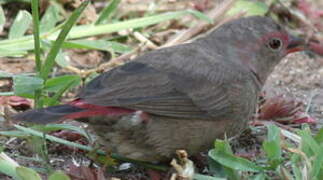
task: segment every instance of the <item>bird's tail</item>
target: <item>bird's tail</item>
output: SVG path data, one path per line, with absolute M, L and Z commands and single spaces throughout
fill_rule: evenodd
M 14 121 L 21 121 L 34 123 L 43 124 L 51 123 L 66 119 L 67 119 L 69 115 L 77 113 L 77 114 L 85 111 L 87 110 L 77 107 L 68 104 L 64 104 L 64 105 L 51 106 L 51 107 L 40 109 L 35 109 L 26 111 L 22 113 L 20 113 L 12 117 Z
M 21 121 L 34 123 L 43 124 L 51 123 L 67 119 L 75 119 L 91 117 L 96 116 L 117 116 L 132 113 L 136 110 L 127 109 L 118 107 L 111 107 L 107 106 L 107 107 L 89 104 L 79 99 L 75 99 L 77 100 L 72 101 L 67 104 L 48 107 L 47 108 L 30 110 L 19 114 L 12 117 L 13 121 Z

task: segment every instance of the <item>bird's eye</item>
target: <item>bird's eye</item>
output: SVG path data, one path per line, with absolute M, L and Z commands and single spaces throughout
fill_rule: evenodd
M 275 51 L 280 50 L 282 46 L 282 42 L 281 40 L 276 38 L 273 38 L 269 40 L 268 44 L 267 44 L 269 48 Z

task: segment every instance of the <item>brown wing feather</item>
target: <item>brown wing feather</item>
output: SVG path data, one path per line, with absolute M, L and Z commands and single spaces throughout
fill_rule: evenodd
M 88 84 L 86 88 L 80 94 L 81 98 L 90 103 L 105 106 L 113 106 L 124 107 L 141 110 L 156 115 L 183 118 L 215 119 L 231 113 L 233 108 L 232 103 L 226 92 L 225 83 L 236 82 L 236 80 L 244 78 L 244 72 L 232 72 L 230 65 L 236 65 L 232 62 L 222 63 L 226 59 L 211 52 L 207 52 L 192 43 L 188 44 L 162 49 L 148 53 L 127 64 L 123 65 L 101 75 Z
M 113 69 L 113 70 L 99 76 L 88 84 L 84 90 L 79 95 L 79 97 L 92 104 L 107 106 L 115 106 L 141 110 L 150 113 L 163 116 L 182 117 L 190 118 L 199 117 L 205 117 L 205 112 L 200 110 L 185 94 L 176 91 L 168 77 L 168 76 L 142 63 L 135 62 L 131 62 L 123 66 Z

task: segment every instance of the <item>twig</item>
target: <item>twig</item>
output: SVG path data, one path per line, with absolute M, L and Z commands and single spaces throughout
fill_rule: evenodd
M 291 132 L 284 129 L 279 129 L 281 130 L 281 134 L 285 137 L 286 137 L 295 142 L 299 144 L 300 144 L 301 140 L 301 137 Z
M 300 144 L 301 140 L 301 137 L 291 131 L 296 131 L 293 128 L 286 126 L 276 122 L 270 121 L 258 121 L 261 122 L 265 125 L 275 124 L 276 125 L 280 127 L 280 131 L 283 136 L 299 144 Z
M 291 148 L 283 146 L 284 149 L 290 152 L 298 154 L 304 159 L 305 163 L 305 165 L 309 168 L 307 169 L 311 169 L 311 165 L 310 160 L 304 152 L 298 149 Z
M 138 52 L 140 48 L 137 48 L 132 51 L 128 53 L 122 55 L 109 61 L 105 63 L 103 63 L 96 68 L 88 70 L 82 70 L 78 68 L 72 66 L 68 66 L 64 67 L 64 68 L 77 74 L 81 76 L 82 77 L 86 77 L 95 72 L 102 72 L 106 70 L 113 69 L 111 68 L 115 67 L 119 65 L 122 65 L 125 61 L 129 59 Z
M 133 31 L 133 36 L 138 40 L 143 43 L 147 45 L 148 48 L 152 49 L 156 49 L 159 47 L 143 35 L 137 31 L 135 31 L 134 33 Z

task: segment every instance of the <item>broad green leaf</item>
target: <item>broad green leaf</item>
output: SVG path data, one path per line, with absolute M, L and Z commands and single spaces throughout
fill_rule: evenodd
M 70 180 L 69 176 L 68 176 L 61 171 L 55 171 L 54 173 L 49 176 L 48 180 Z
M 37 172 L 32 169 L 20 166 L 16 168 L 16 173 L 17 171 L 18 177 L 22 180 L 42 180 L 40 176 Z
M 102 40 L 75 40 L 71 41 L 65 42 L 64 41 L 63 48 L 70 48 L 89 49 L 93 49 L 107 51 L 112 50 L 119 53 L 123 53 L 131 51 L 131 48 L 127 46 L 117 42 Z
M 275 141 L 279 143 L 280 143 L 280 130 L 277 126 L 273 125 L 269 125 L 268 127 L 267 125 L 268 132 L 267 137 L 267 141 Z
M 60 50 L 55 60 L 55 61 L 59 66 L 64 67 L 68 66 L 70 65 L 69 61 L 70 62 L 69 56 L 64 52 L 61 50 Z
M 57 105 L 59 103 L 57 103 L 62 95 L 75 84 L 75 81 L 70 81 L 70 82 L 65 84 L 65 86 L 64 86 L 55 93 L 55 94 L 48 103 L 49 106 Z
M 243 12 L 241 11 L 248 13 L 245 15 L 249 16 L 258 15 L 263 15 L 267 13 L 269 9 L 267 5 L 263 2 L 258 1 L 242 0 L 238 0 L 233 6 L 227 13 L 227 15 L 234 15 L 238 13 Z
M 211 149 L 213 150 L 209 151 L 209 156 L 216 161 L 225 166 L 231 168 L 235 170 L 245 171 L 258 172 L 264 170 L 262 167 L 258 166 L 252 162 L 246 159 L 234 156 L 225 152 L 214 150 L 216 149 Z
M 228 167 L 224 165 L 210 157 L 214 162 L 222 165 L 223 167 L 223 172 L 221 170 L 219 175 L 221 175 L 222 177 L 223 174 L 220 173 L 222 173 L 227 177 L 230 179 L 234 180 L 238 180 L 239 179 L 239 175 L 237 170 L 230 167 Z M 233 156 L 233 153 L 229 143 L 225 138 L 225 140 L 221 140 L 217 139 L 214 144 L 215 150 L 227 153 L 228 154 Z
M 225 167 L 221 165 L 221 164 L 216 161 L 214 161 L 211 157 L 207 157 L 208 170 L 208 174 L 213 175 L 211 176 L 225 177 L 226 175 L 224 168 Z
M 222 178 L 209 176 L 200 174 L 194 174 L 194 180 L 226 180 L 226 178 Z
M 96 25 L 104 23 L 106 20 L 110 18 L 112 14 L 117 8 L 121 0 L 112 0 L 100 13 L 100 14 L 96 22 L 95 23 Z
M 3 9 L 1 5 L 0 6 L 0 34 L 3 30 L 3 27 L 6 21 Z
M 60 90 L 60 89 L 64 87 L 71 82 L 73 82 L 73 85 L 70 87 L 73 87 L 78 86 L 81 82 L 81 78 L 79 76 L 75 75 L 62 75 L 64 76 L 60 76 L 47 80 L 44 86 L 44 90 L 51 92 L 56 92 Z
M 273 125 L 270 125 L 266 128 L 268 129 L 267 140 L 263 142 L 263 147 L 265 151 L 270 164 L 273 169 L 274 169 L 281 163 L 282 159 L 281 154 L 282 154 L 280 146 L 280 129 L 277 127 Z
M 16 167 L 17 167 L 20 165 L 12 159 L 3 152 L 1 152 L 0 155 L 0 172 L 9 176 L 13 177 L 14 179 L 18 179 L 18 177 L 16 173 Z
M 34 77 L 22 75 L 18 75 L 13 77 L 13 88 L 16 95 L 34 94 L 35 90 L 38 90 L 43 88 L 43 79 L 42 79 L 38 77 Z
M 209 157 L 211 157 L 211 158 L 224 166 L 228 167 L 235 170 L 246 171 L 258 172 L 264 170 L 262 167 L 258 166 L 254 163 L 246 159 L 234 156 L 228 149 L 226 146 L 227 146 L 225 142 L 217 140 L 216 143 L 215 148 L 209 151 Z
M 281 159 L 281 151 L 280 147 L 276 142 L 272 141 L 266 141 L 263 143 L 263 147 L 266 153 L 268 159 L 271 166 L 271 168 L 275 169 L 280 164 L 282 160 Z
M 29 12 L 25 11 L 26 10 L 22 10 L 20 11 L 19 11 L 9 31 L 9 39 L 14 39 L 19 38 L 23 36 L 30 26 L 32 21 L 32 17 Z
M 60 12 L 59 11 L 59 7 L 54 5 L 52 5 L 48 7 L 40 22 L 40 32 L 46 32 L 54 28 L 57 23 L 61 20 Z
M 54 66 L 56 57 L 61 47 L 61 46 L 65 40 L 65 39 L 73 26 L 82 13 L 89 3 L 91 1 L 85 1 L 75 10 L 74 10 L 72 14 L 65 23 L 56 40 L 53 44 L 45 60 L 41 73 L 41 77 L 45 80 L 48 78 L 48 74 L 49 74 L 53 66 Z
M 227 153 L 233 155 L 233 153 L 230 146 L 229 142 L 226 140 L 221 140 L 217 139 L 214 144 L 214 148 L 218 150 L 218 151 L 222 151 Z

